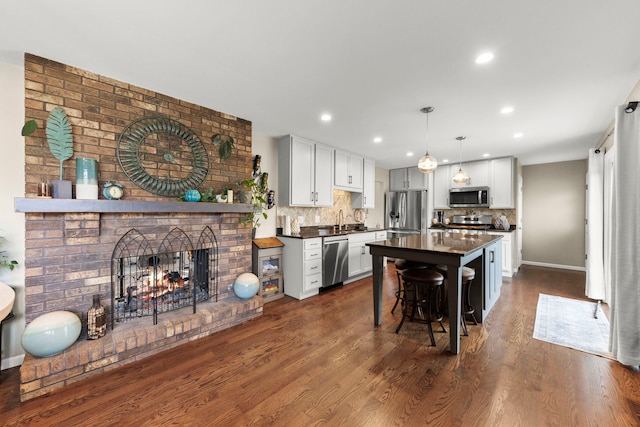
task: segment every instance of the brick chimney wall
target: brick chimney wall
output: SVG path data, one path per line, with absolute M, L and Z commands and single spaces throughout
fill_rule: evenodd
M 40 395 L 69 383 L 180 343 L 244 321 L 262 314 L 262 300 L 258 297 L 249 302 L 240 300 L 226 289 L 240 273 L 251 271 L 251 228 L 239 224 L 242 213 L 25 213 L 26 236 L 25 283 L 27 324 L 39 315 L 56 310 L 71 310 L 83 319 L 83 332 L 76 344 L 59 356 L 43 359 L 27 356 L 21 370 L 22 381 L 21 394 L 23 400 Z M 139 188 L 127 178 L 119 165 L 116 154 L 118 136 L 125 127 L 138 118 L 156 115 L 167 116 L 190 128 L 206 146 L 209 152 L 210 172 L 200 190 L 230 186 L 251 176 L 251 122 L 64 64 L 25 54 L 25 120 L 36 119 L 38 130 L 25 139 L 25 197 L 36 197 L 38 183 L 44 177 L 50 180 L 59 179 L 59 161 L 49 152 L 44 131 L 49 112 L 60 106 L 68 116 L 73 132 L 74 156 L 63 163 L 63 179 L 75 182 L 75 158 L 88 157 L 98 160 L 99 188 L 107 181 L 117 181 L 124 186 L 124 200 L 167 202 L 175 199 L 157 196 Z M 99 293 L 106 307 L 111 297 L 111 256 L 118 239 L 131 228 L 139 228 L 152 242 L 161 240 L 173 227 L 180 227 L 188 234 L 197 236 L 204 226 L 212 227 L 219 245 L 219 302 L 207 307 L 206 314 L 193 317 L 189 310 L 182 321 L 172 314 L 170 322 L 150 327 L 151 319 L 143 319 L 143 331 L 126 328 L 118 335 L 117 327 L 96 343 L 86 340 L 86 313 L 92 303 L 92 295 Z M 234 137 L 235 148 L 230 159 L 221 161 L 210 138 L 215 134 Z M 218 306 L 227 318 L 216 313 Z

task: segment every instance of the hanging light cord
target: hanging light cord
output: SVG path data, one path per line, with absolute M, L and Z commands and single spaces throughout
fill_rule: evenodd
M 429 112 L 427 112 L 426 115 L 426 139 L 425 137 L 426 143 L 426 154 L 428 154 L 429 138 Z

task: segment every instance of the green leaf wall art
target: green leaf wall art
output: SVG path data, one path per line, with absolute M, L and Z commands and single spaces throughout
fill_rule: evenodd
M 50 114 L 46 126 L 46 135 L 49 148 L 52 153 L 60 162 L 60 180 L 62 180 L 63 168 L 62 169 L 63 161 L 73 157 L 73 146 L 71 126 L 65 112 L 60 107 L 56 107 Z

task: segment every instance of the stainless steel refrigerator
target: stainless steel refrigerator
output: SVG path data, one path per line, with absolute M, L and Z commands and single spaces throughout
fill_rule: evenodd
M 427 231 L 428 226 L 428 199 L 426 190 L 418 190 L 414 191 L 407 191 L 387 192 L 385 203 L 385 227 L 388 231 L 388 238 L 399 237 L 408 234 L 416 234 Z

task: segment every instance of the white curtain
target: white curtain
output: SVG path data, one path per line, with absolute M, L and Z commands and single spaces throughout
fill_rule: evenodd
M 614 188 L 612 212 L 613 225 L 612 229 L 611 278 L 611 330 L 609 347 L 612 354 L 621 363 L 627 365 L 640 365 L 640 192 L 640 108 L 631 113 L 625 113 L 626 104 L 616 109 L 614 149 L 615 153 Z
M 611 280 L 612 256 L 612 242 L 614 225 L 612 209 L 612 200 L 614 189 L 614 174 L 615 152 L 612 148 L 606 151 L 604 158 L 604 265 L 605 301 L 611 302 Z
M 604 191 L 604 177 L 603 173 L 604 165 L 604 153 L 599 150 L 589 149 L 587 181 L 587 203 L 586 250 L 587 254 L 586 265 L 586 286 L 585 293 L 589 298 L 603 301 L 607 301 L 606 297 L 604 275 Z

